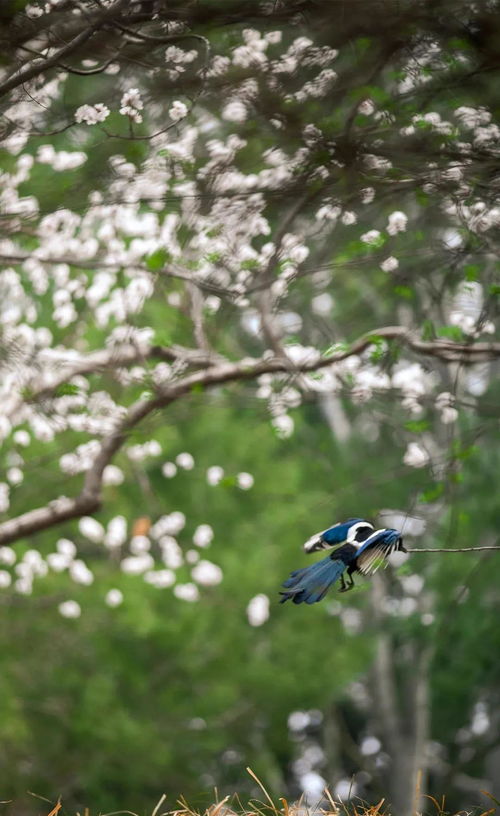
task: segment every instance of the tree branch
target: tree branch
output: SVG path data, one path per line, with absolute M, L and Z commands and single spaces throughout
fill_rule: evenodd
M 479 343 L 475 345 L 457 344 L 438 340 L 426 342 L 416 339 L 408 329 L 398 326 L 382 328 L 364 335 L 345 349 L 301 364 L 293 364 L 288 357 L 268 357 L 244 359 L 234 363 L 218 361 L 210 365 L 210 354 L 202 358 L 209 364 L 206 368 L 193 372 L 166 386 L 152 399 L 140 400 L 131 406 L 126 416 L 114 432 L 102 442 L 101 449 L 87 475 L 81 494 L 74 499 L 60 498 L 43 508 L 38 508 L 0 525 L 0 544 L 5 544 L 68 520 L 97 510 L 101 503 L 102 473 L 125 442 L 128 432 L 148 415 L 169 405 L 193 391 L 227 383 L 254 379 L 265 373 L 305 373 L 327 367 L 360 353 L 372 345 L 378 338 L 397 340 L 416 352 L 447 360 L 461 358 L 468 362 L 476 362 L 478 354 L 486 355 L 488 359 L 500 356 L 500 343 Z M 119 363 L 111 351 L 94 353 L 61 376 L 58 380 L 39 390 L 38 395 L 49 393 L 79 373 L 88 373 Z M 129 353 L 128 361 L 157 354 L 159 347 L 152 347 L 148 354 L 134 348 L 134 353 Z M 162 349 L 162 355 L 175 354 L 173 349 Z M 496 547 L 477 547 L 464 550 L 500 549 Z M 419 553 L 430 550 L 414 550 Z M 453 550 L 443 549 L 447 553 Z M 204 353 L 194 350 L 196 354 Z
M 27 66 L 16 71 L 0 85 L 0 98 L 8 93 L 15 88 L 44 73 L 50 68 L 59 66 L 62 60 L 71 54 L 86 42 L 106 23 L 110 21 L 114 13 L 118 11 L 126 4 L 127 0 L 118 0 L 112 6 L 99 15 L 95 21 L 88 27 L 81 31 L 69 42 L 49 57 L 33 63 L 33 61 Z
M 415 548 L 405 548 L 407 552 L 414 553 L 437 552 L 470 552 L 490 550 L 500 550 L 500 546 L 493 545 L 489 546 L 483 546 L 464 548 L 425 548 L 421 549 Z

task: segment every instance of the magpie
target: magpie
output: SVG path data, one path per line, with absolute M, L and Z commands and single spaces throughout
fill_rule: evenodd
M 373 524 L 363 519 L 355 518 L 335 525 L 309 538 L 304 545 L 305 551 L 309 553 L 328 548 L 336 547 L 330 555 L 312 565 L 294 571 L 283 584 L 281 603 L 291 600 L 296 604 L 304 602 L 308 604 L 319 602 L 324 597 L 331 585 L 340 579 L 339 591 L 344 592 L 354 588 L 353 572 L 372 576 L 393 551 L 405 551 L 401 532 L 392 528 L 386 528 L 375 530 Z

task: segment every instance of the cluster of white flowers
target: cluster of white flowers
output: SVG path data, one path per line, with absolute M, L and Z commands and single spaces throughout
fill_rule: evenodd
M 102 103 L 97 103 L 93 105 L 84 104 L 77 109 L 75 113 L 75 121 L 78 123 L 84 123 L 88 125 L 92 125 L 104 121 L 109 116 L 110 112 L 109 108 Z
M 187 116 L 188 111 L 187 106 L 182 102 L 176 99 L 173 103 L 168 112 L 171 119 L 175 122 L 179 121 Z
M 407 226 L 408 218 L 405 213 L 399 211 L 395 211 L 389 215 L 388 222 L 387 231 L 390 236 L 395 235 L 399 232 L 405 231 Z
M 441 421 L 445 424 L 449 424 L 455 422 L 458 418 L 458 411 L 455 407 L 455 398 L 450 392 L 441 392 L 436 398 L 436 407 L 440 413 Z
M 364 243 L 371 245 L 378 245 L 382 237 L 380 231 L 376 230 L 377 229 L 373 229 L 361 235 L 360 240 Z
M 434 385 L 435 378 L 431 373 L 425 372 L 419 363 L 408 363 L 402 360 L 392 377 L 392 387 L 401 391 L 403 407 L 417 415 L 423 411 L 421 402 L 425 395 L 431 391 Z
M 399 263 L 398 259 L 393 256 L 390 256 L 380 263 L 380 268 L 385 272 L 390 272 L 394 271 L 399 268 Z
M 132 121 L 139 124 L 144 120 L 141 111 L 145 108 L 138 88 L 132 88 L 124 93 L 121 99 L 120 105 L 121 105 L 119 113 L 127 117 Z
M 168 66 L 167 70 L 167 74 L 170 80 L 175 81 L 186 71 L 186 66 L 195 61 L 198 57 L 198 53 L 195 49 L 189 50 L 185 50 L 173 45 L 172 46 L 168 46 L 165 52 L 165 60 Z

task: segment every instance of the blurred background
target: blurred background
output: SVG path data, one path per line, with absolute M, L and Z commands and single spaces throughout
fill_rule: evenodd
M 199 808 L 226 794 L 263 795 L 245 768 L 250 767 L 272 796 L 319 802 L 327 785 L 335 797 L 389 802 L 399 816 L 423 806 L 419 794 L 446 795 L 450 811 L 488 804 L 481 789 L 500 799 L 499 553 L 416 553 L 342 596 L 334 588 L 320 605 L 278 605 L 280 586 L 291 570 L 309 563 L 301 544 L 314 533 L 353 515 L 401 529 L 408 548 L 457 548 L 496 544 L 498 535 L 499 393 L 496 333 L 499 264 L 497 43 L 500 29 L 499 4 L 357 2 L 207 3 L 31 2 L 7 3 L 1 15 L 0 417 L 2 476 L 0 488 L 0 796 L 5 813 L 37 814 L 60 795 L 67 811 L 151 809 L 164 792 L 172 808 L 180 795 Z M 13 532 L 8 522 L 41 506 L 57 513 L 59 496 L 77 497 L 99 451 L 137 400 L 154 398 L 220 361 L 279 360 L 283 370 L 186 387 L 180 397 L 124 430 L 120 449 L 104 470 L 100 508 Z M 301 369 L 323 356 L 346 351 L 345 360 L 313 373 Z M 399 326 L 403 335 L 387 340 L 386 326 Z M 371 342 L 354 345 L 367 332 Z

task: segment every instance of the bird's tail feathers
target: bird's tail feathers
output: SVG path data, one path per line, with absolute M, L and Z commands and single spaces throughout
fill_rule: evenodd
M 316 563 L 301 569 L 295 570 L 283 584 L 281 603 L 291 599 L 296 604 L 305 603 L 310 604 L 320 601 L 334 582 L 338 580 L 347 566 L 340 560 L 333 560 L 328 556 Z

